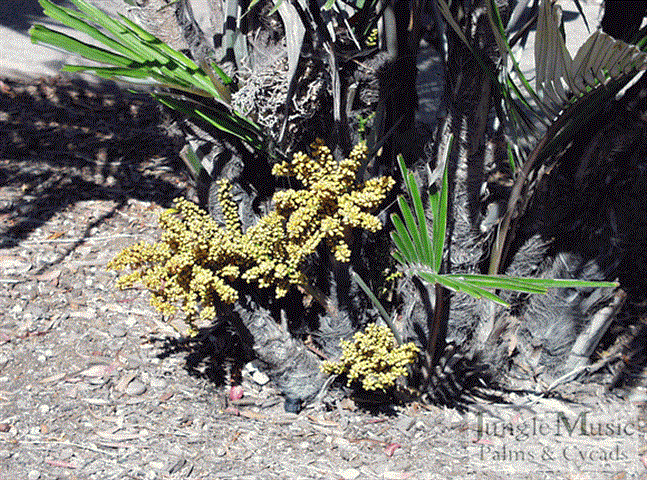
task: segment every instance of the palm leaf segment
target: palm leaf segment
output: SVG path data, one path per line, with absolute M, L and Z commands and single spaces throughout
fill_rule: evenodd
M 239 138 L 258 151 L 267 151 L 267 139 L 263 131 L 253 122 L 231 108 L 231 97 L 229 85 L 233 81 L 218 67 L 204 62 L 199 66 L 184 54 L 175 50 L 122 15 L 119 20 L 114 19 L 99 9 L 81 0 L 70 0 L 79 11 L 58 6 L 47 0 L 39 0 L 45 14 L 67 26 L 84 33 L 107 48 L 87 43 L 41 25 L 34 25 L 30 30 L 32 42 L 48 44 L 82 56 L 101 65 L 97 66 L 83 66 L 67 65 L 62 69 L 69 72 L 90 71 L 100 77 L 165 88 L 165 92 L 158 92 L 153 95 L 164 104 L 185 114 L 206 121 L 218 129 Z
M 537 41 L 535 46 L 536 88 L 544 93 L 545 104 L 551 103 L 556 107 L 563 106 L 601 86 L 606 85 L 611 81 L 647 69 L 647 54 L 635 46 L 613 38 L 600 30 L 595 31 L 579 49 L 574 59 L 570 56 L 559 28 L 561 21 L 561 8 L 544 0 L 538 20 L 537 33 Z

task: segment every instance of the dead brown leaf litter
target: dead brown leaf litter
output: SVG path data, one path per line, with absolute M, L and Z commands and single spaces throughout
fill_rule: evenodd
M 203 363 L 187 369 L 183 350 L 169 351 L 168 344 L 182 345 L 177 332 L 154 312 L 144 291 L 115 291 L 115 276 L 103 267 L 121 248 L 136 241 L 156 239 L 156 217 L 178 194 L 192 195 L 189 179 L 176 156 L 180 142 L 154 102 L 145 96 L 57 79 L 28 84 L 6 81 L 0 84 L 0 317 L 0 478 L 51 479 L 361 479 L 644 478 L 647 470 L 643 405 L 603 395 L 600 385 L 566 385 L 559 391 L 573 403 L 529 395 L 511 395 L 512 408 L 483 403 L 466 413 L 414 403 L 386 413 L 367 413 L 348 399 L 309 407 L 298 415 L 284 413 L 278 392 L 255 370 L 243 371 L 243 397 L 230 400 L 228 387 L 213 384 Z M 591 436 L 583 443 L 552 435 L 537 435 L 526 440 L 479 431 L 479 418 L 488 429 L 509 424 L 509 432 L 563 411 L 572 423 L 584 409 L 619 426 L 635 425 L 631 435 L 606 436 L 604 446 Z M 570 458 L 540 459 L 544 448 L 558 453 L 566 448 Z M 627 455 L 627 459 L 600 458 L 617 448 Z

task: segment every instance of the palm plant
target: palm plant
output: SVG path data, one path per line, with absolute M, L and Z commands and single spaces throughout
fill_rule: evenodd
M 532 294 L 544 294 L 551 288 L 618 287 L 617 282 L 600 282 L 566 279 L 525 278 L 499 275 L 461 274 L 447 273 L 443 271 L 445 250 L 448 204 L 448 175 L 445 167 L 439 190 L 429 196 L 428 202 L 432 215 L 432 231 L 428 231 L 426 214 L 421 195 L 412 173 L 407 170 L 403 157 L 399 156 L 398 161 L 405 184 L 406 191 L 413 206 L 413 210 L 403 195 L 398 196 L 398 204 L 401 216 L 392 213 L 391 218 L 394 227 L 391 236 L 395 249 L 392 254 L 405 275 L 418 277 L 434 286 L 436 303 L 427 341 L 426 370 L 431 371 L 437 362 L 444 349 L 444 331 L 446 321 L 443 317 L 444 310 L 441 303 L 446 296 L 443 290 L 466 293 L 477 299 L 483 298 L 509 308 L 510 304 L 494 292 L 501 290 L 507 290 Z M 360 284 L 370 297 L 384 320 L 394 332 L 399 343 L 403 342 L 385 309 L 371 292 L 366 284 L 360 278 Z
M 606 102 L 627 87 L 634 73 L 645 66 L 645 54 L 638 47 L 614 40 L 599 31 L 593 34 L 572 60 L 560 32 L 559 11 L 549 1 L 542 1 L 538 11 L 536 53 L 537 73 L 535 89 L 524 76 L 512 52 L 514 41 L 494 0 L 483 0 L 491 34 L 501 56 L 499 64 L 484 53 L 461 27 L 451 8 L 469 3 L 438 0 L 438 9 L 455 35 L 473 57 L 491 97 L 480 103 L 475 117 L 480 122 L 473 134 L 480 135 L 492 105 L 500 111 L 507 136 L 509 161 L 515 182 L 489 260 L 489 275 L 454 274 L 448 260 L 448 248 L 452 240 L 453 200 L 455 157 L 464 146 L 440 129 L 436 176 L 439 186 L 428 200 L 432 228 L 428 227 L 421 192 L 399 157 L 396 138 L 413 128 L 415 64 L 421 25 L 421 2 L 336 1 L 329 0 L 322 9 L 313 9 L 314 3 L 300 0 L 297 9 L 293 3 L 279 0 L 272 9 L 277 11 L 284 23 L 288 63 L 287 112 L 296 87 L 300 54 L 312 42 L 321 46 L 330 77 L 334 131 L 329 137 L 345 154 L 349 147 L 345 102 L 353 103 L 350 94 L 342 90 L 341 65 L 370 50 L 365 40 L 384 12 L 384 39 L 392 64 L 403 75 L 391 76 L 407 94 L 406 101 L 391 92 L 380 98 L 376 115 L 377 135 L 371 139 L 374 152 L 383 147 L 377 170 L 396 173 L 399 164 L 403 190 L 409 195 L 410 205 L 402 195 L 397 199 L 401 215 L 392 215 L 394 256 L 404 274 L 423 280 L 434 287 L 436 304 L 428 326 L 426 368 L 431 370 L 438 360 L 445 342 L 448 311 L 447 291 L 461 292 L 507 306 L 499 290 L 511 290 L 528 293 L 545 293 L 548 288 L 617 285 L 567 280 L 531 279 L 501 276 L 507 261 L 508 250 L 515 237 L 516 225 L 541 185 L 545 168 Z M 102 66 L 66 66 L 67 71 L 88 70 L 100 76 L 153 85 L 155 95 L 163 104 L 239 139 L 266 157 L 283 157 L 280 151 L 274 150 L 268 135 L 255 122 L 236 111 L 231 103 L 232 81 L 223 71 L 210 61 L 195 62 L 161 42 L 124 17 L 115 21 L 82 0 L 72 0 L 80 11 L 65 9 L 46 0 L 40 0 L 48 15 L 91 36 L 106 48 L 96 47 L 38 25 L 31 30 L 33 41 L 47 43 L 78 53 Z M 343 287 L 349 272 L 372 300 L 398 339 L 389 315 L 357 274 L 361 265 L 355 264 L 345 272 L 337 265 L 326 265 Z M 334 37 L 339 25 L 344 25 L 357 51 L 345 58 Z M 247 302 L 250 318 L 270 318 L 269 310 L 263 311 L 255 297 Z M 236 65 L 246 61 L 229 33 L 224 43 L 232 49 Z M 196 175 L 204 167 L 194 154 L 190 163 Z M 277 140 L 281 143 L 287 133 L 287 113 Z M 227 12 L 236 14 L 237 1 L 227 0 Z M 252 2 L 244 15 L 248 14 L 256 2 Z M 271 321 L 258 327 L 269 329 Z
M 458 291 L 504 304 L 503 300 L 487 288 L 507 289 L 538 294 L 543 288 L 573 286 L 578 283 L 544 280 L 536 282 L 518 278 L 506 278 L 499 275 L 509 263 L 507 256 L 514 241 L 517 225 L 546 179 L 545 174 L 555 163 L 564 149 L 589 123 L 609 100 L 621 95 L 647 66 L 645 53 L 640 50 L 641 42 L 635 46 L 616 40 L 597 30 L 580 48 L 574 59 L 570 57 L 561 32 L 559 7 L 548 1 L 541 1 L 537 15 L 537 39 L 535 43 L 536 75 L 536 89 L 526 79 L 512 53 L 510 37 L 496 3 L 489 0 L 484 1 L 492 35 L 501 56 L 499 60 L 489 58 L 476 39 L 469 37 L 468 28 L 459 25 L 460 19 L 445 0 L 438 0 L 439 8 L 452 33 L 481 71 L 482 85 L 469 85 L 470 91 L 493 92 L 492 99 L 501 99 L 500 114 L 507 135 L 509 159 L 514 182 L 503 216 L 500 220 L 489 262 L 489 275 L 454 275 L 441 247 L 447 241 L 443 226 L 446 221 L 443 198 L 431 196 L 429 202 L 434 225 L 431 243 L 427 238 L 423 210 L 410 181 L 404 180 L 414 205 L 413 213 L 401 199 L 400 206 L 404 221 L 394 217 L 393 240 L 397 247 L 396 259 L 405 266 L 404 271 L 435 285 L 436 303 L 429 326 L 428 361 L 432 368 L 442 352 L 449 310 L 445 302 L 444 289 Z M 448 166 L 456 169 L 459 150 L 467 154 L 465 162 L 479 161 L 470 157 L 476 144 L 483 141 L 484 126 L 478 125 L 467 131 L 460 147 L 452 146 L 452 135 L 439 128 L 436 178 L 445 178 Z M 478 100 L 477 111 L 469 118 L 486 119 L 493 104 L 485 98 Z M 452 85 L 452 94 L 460 104 L 460 86 Z M 442 179 L 441 194 L 447 195 L 447 182 Z M 450 183 L 449 204 L 457 200 L 451 196 L 451 188 L 461 188 Z M 458 11 L 462 19 L 470 18 L 468 13 Z M 512 61 L 510 71 L 505 66 L 507 57 Z M 490 339 L 495 326 L 484 336 Z M 468 113 L 457 111 L 464 119 Z M 460 117 L 453 120 L 458 125 L 462 121 Z

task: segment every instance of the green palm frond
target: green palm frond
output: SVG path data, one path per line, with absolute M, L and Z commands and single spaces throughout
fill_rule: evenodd
M 115 78 L 127 81 L 135 80 L 137 84 L 145 80 L 152 84 L 164 84 L 196 94 L 215 98 L 223 102 L 227 101 L 227 85 L 232 81 L 219 67 L 213 67 L 220 80 L 216 85 L 203 70 L 184 54 L 173 49 L 125 17 L 120 16 L 121 21 L 113 19 L 104 12 L 82 0 L 71 0 L 79 11 L 58 6 L 47 0 L 39 0 L 45 14 L 67 26 L 86 34 L 107 48 L 103 48 L 86 43 L 41 25 L 35 25 L 29 30 L 33 43 L 45 43 L 80 55 L 89 60 L 111 66 L 65 66 L 64 71 L 76 71 L 87 70 L 105 78 Z
M 554 116 L 555 112 L 542 102 L 539 95 L 525 76 L 517 60 L 512 52 L 512 48 L 508 41 L 506 29 L 503 24 L 500 12 L 494 0 L 490 0 L 487 5 L 487 12 L 494 39 L 504 60 L 509 58 L 512 65 L 510 71 L 503 67 L 501 74 L 503 80 L 498 80 L 499 88 L 505 101 L 505 106 L 510 113 L 513 127 L 520 129 L 526 134 L 534 130 L 532 122 L 528 115 L 532 115 L 541 121 L 547 122 L 544 117 Z M 521 85 L 517 85 L 513 78 L 517 78 Z
M 407 170 L 403 157 L 399 154 L 398 162 L 403 175 L 405 188 L 413 207 L 413 211 L 402 195 L 398 199 L 398 204 L 402 218 L 396 214 L 390 215 L 394 228 L 391 235 L 395 248 L 392 255 L 399 264 L 402 272 L 408 276 L 415 276 L 428 283 L 456 292 L 463 292 L 477 299 L 484 298 L 506 307 L 511 305 L 494 292 L 501 290 L 506 290 L 532 294 L 546 294 L 550 288 L 579 288 L 618 287 L 618 282 L 603 282 L 568 279 L 525 278 L 500 275 L 458 274 L 440 273 L 443 260 L 446 232 L 448 197 L 448 174 L 445 166 L 441 188 L 429 197 L 429 201 L 432 214 L 432 237 L 429 239 L 422 198 L 412 173 Z M 367 295 L 385 321 L 399 340 L 398 332 L 385 308 L 358 274 L 353 273 L 354 278 Z
M 550 158 L 555 158 L 590 121 L 596 117 L 606 103 L 619 94 L 647 69 L 647 54 L 636 46 L 615 39 L 600 31 L 593 33 L 578 50 L 573 60 L 565 46 L 561 30 L 561 11 L 559 6 L 547 1 L 541 1 L 535 46 L 536 74 L 536 86 L 542 96 L 540 104 L 547 110 L 559 112 L 534 148 L 522 161 L 523 167 L 518 169 L 507 209 L 501 221 L 490 260 L 489 273 L 499 273 L 500 266 L 504 264 L 508 245 L 516 227 L 516 221 L 524 211 L 533 191 L 537 188 L 546 170 L 541 168 Z M 534 178 L 533 182 L 529 182 L 528 178 Z
M 403 220 L 396 213 L 391 216 L 395 229 L 391 234 L 395 246 L 394 257 L 400 264 L 402 270 L 406 275 L 417 276 L 427 282 L 440 285 L 452 291 L 466 293 L 476 298 L 485 298 L 505 306 L 510 305 L 493 292 L 499 290 L 508 290 L 532 294 L 544 294 L 551 288 L 594 287 L 618 287 L 616 282 L 596 282 L 566 279 L 543 279 L 514 277 L 499 275 L 455 274 L 440 273 L 444 251 L 447 217 L 448 189 L 447 168 L 445 168 L 441 189 L 429 197 L 432 214 L 432 256 L 429 255 L 429 241 L 426 237 L 427 233 L 424 212 L 419 216 L 417 212 L 422 209 L 422 201 L 418 188 L 413 186 L 413 175 L 407 171 L 402 156 L 398 156 L 398 160 L 405 179 L 405 187 L 416 212 L 416 218 L 404 197 L 400 195 L 398 202 Z
M 205 121 L 222 132 L 235 136 L 246 143 L 256 151 L 267 151 L 267 140 L 259 127 L 251 121 L 232 110 L 228 110 L 218 103 L 205 101 L 197 101 L 189 95 L 156 92 L 152 94 L 160 103 L 185 115 Z
M 538 13 L 534 55 L 535 63 L 535 89 L 523 73 L 508 41 L 508 36 L 495 1 L 490 0 L 487 5 L 488 18 L 499 50 L 505 59 L 510 59 L 510 68 L 503 68 L 497 83 L 510 118 L 510 131 L 526 136 L 533 131 L 529 115 L 548 125 L 565 109 L 579 98 L 592 94 L 602 86 L 624 78 L 628 82 L 634 74 L 647 68 L 647 54 L 635 46 L 616 39 L 599 30 L 595 31 L 578 50 L 573 60 L 564 41 L 560 6 L 548 0 L 541 0 Z M 449 22 L 453 29 L 459 28 L 455 22 Z M 460 38 L 467 43 L 461 31 Z M 581 13 L 581 5 L 576 1 L 577 6 Z M 438 0 L 442 5 L 446 0 Z
M 540 9 L 535 47 L 536 86 L 544 95 L 545 103 L 552 102 L 555 107 L 562 107 L 612 81 L 647 69 L 647 54 L 635 46 L 616 39 L 599 30 L 593 33 L 579 49 L 574 59 L 570 56 L 560 29 L 561 21 L 561 8 L 547 1 L 542 1 Z

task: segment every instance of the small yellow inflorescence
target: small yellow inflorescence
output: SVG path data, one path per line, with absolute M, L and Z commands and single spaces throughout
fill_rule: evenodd
M 366 39 L 366 45 L 369 47 L 373 47 L 377 46 L 378 35 L 379 33 L 377 27 L 370 32 Z
M 381 228 L 381 221 L 370 213 L 379 205 L 394 184 L 392 177 L 381 177 L 370 180 L 359 186 L 355 185 L 356 173 L 362 162 L 366 160 L 367 148 L 364 142 L 357 144 L 353 149 L 348 159 L 339 162 L 335 161 L 329 148 L 318 141 L 312 145 L 312 155 L 308 156 L 300 152 L 294 155 L 292 162 L 284 162 L 273 167 L 273 174 L 279 176 L 294 176 L 305 186 L 304 190 L 288 190 L 277 193 L 274 197 L 277 212 L 287 220 L 286 230 L 292 244 L 290 253 L 301 259 L 312 253 L 321 240 L 326 239 L 337 260 L 343 262 L 349 261 L 351 252 L 347 240 L 350 228 L 359 227 L 375 232 Z
M 394 335 L 389 328 L 372 323 L 362 332 L 357 332 L 354 336 L 352 341 L 341 341 L 342 356 L 339 362 L 329 361 L 323 362 L 321 367 L 323 372 L 337 375 L 346 374 L 348 387 L 356 381 L 361 381 L 362 387 L 366 390 L 386 389 L 394 385 L 397 378 L 408 375 L 407 366 L 415 361 L 419 352 L 418 347 L 411 342 L 396 347 Z
M 231 183 L 221 178 L 217 183 L 219 187 L 217 198 L 220 204 L 226 224 L 227 229 L 233 232 L 242 233 L 240 219 L 237 206 L 232 199 L 231 194 Z
M 161 241 L 153 244 L 143 242 L 124 249 L 108 264 L 106 268 L 118 270 L 129 268 L 133 272 L 118 279 L 118 285 L 124 289 L 140 283 L 151 292 L 151 304 L 164 314 L 170 315 L 176 312 L 178 301 L 192 322 L 196 317 L 208 322 L 215 318 L 217 302 L 234 303 L 238 298 L 238 293 L 231 285 L 231 279 L 239 276 L 239 266 L 247 261 L 240 252 L 239 245 L 242 239 L 240 229 L 223 229 L 207 214 L 190 201 L 181 198 L 175 200 L 175 208 L 167 210 L 160 215 L 159 222 L 164 231 Z
M 239 299 L 234 283 L 238 279 L 257 282 L 259 287 L 274 286 L 277 299 L 284 296 L 291 285 L 305 284 L 306 279 L 301 269 L 304 260 L 313 253 L 322 240 L 327 240 L 338 261 L 348 261 L 351 253 L 346 239 L 351 227 L 360 227 L 375 232 L 383 226 L 372 213 L 395 183 L 390 177 L 372 179 L 359 186 L 355 185 L 356 171 L 368 153 L 365 144 L 361 143 L 354 148 L 348 160 L 337 163 L 328 148 L 319 141 L 313 145 L 313 157 L 298 152 L 291 161 L 274 166 L 273 175 L 296 176 L 305 188 L 301 190 L 283 190 L 273 196 L 276 208 L 243 233 L 237 207 L 231 197 L 231 185 L 226 181 L 219 181 L 218 198 L 225 221 L 224 228 L 196 205 L 184 199 L 176 199 L 174 208 L 162 213 L 158 222 L 164 231 L 161 242 L 136 244 L 123 250 L 107 266 L 112 269 L 130 268 L 133 272 L 120 278 L 118 283 L 123 289 L 140 283 L 152 292 L 151 303 L 164 314 L 174 314 L 178 302 L 192 324 L 196 317 L 206 321 L 213 320 L 217 314 L 218 302 L 233 303 Z

